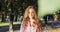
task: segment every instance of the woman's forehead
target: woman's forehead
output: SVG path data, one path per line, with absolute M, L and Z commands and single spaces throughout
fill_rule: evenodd
M 29 9 L 30 12 L 34 11 L 32 10 L 34 9 Z

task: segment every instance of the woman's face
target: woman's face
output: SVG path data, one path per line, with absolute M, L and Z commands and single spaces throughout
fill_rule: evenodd
M 31 9 L 29 9 L 29 16 L 30 18 L 34 17 L 34 11 L 31 7 Z

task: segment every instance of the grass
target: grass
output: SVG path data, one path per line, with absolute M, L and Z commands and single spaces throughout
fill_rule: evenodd
M 11 23 L 9 22 L 5 23 L 0 23 L 0 26 L 7 26 Z M 13 25 L 17 24 L 21 24 L 21 22 L 13 22 Z

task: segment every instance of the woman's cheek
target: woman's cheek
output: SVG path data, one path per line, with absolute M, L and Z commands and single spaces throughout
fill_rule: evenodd
M 30 15 L 33 16 L 33 14 Z

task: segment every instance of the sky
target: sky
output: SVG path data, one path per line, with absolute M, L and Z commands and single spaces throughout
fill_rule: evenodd
M 52 14 L 60 9 L 60 0 L 38 0 L 38 16 L 39 18 L 45 16 L 43 15 Z

